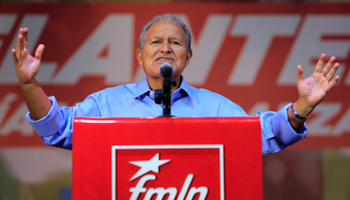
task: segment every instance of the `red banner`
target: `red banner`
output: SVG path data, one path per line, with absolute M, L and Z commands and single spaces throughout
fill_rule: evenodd
M 83 100 L 87 95 L 107 87 L 141 80 L 145 75 L 135 59 L 135 52 L 138 47 L 138 38 L 143 25 L 155 15 L 165 13 L 175 14 L 182 18 L 191 30 L 192 36 L 193 58 L 183 74 L 187 82 L 197 87 L 205 88 L 224 95 L 245 109 L 247 113 L 253 115 L 259 111 L 276 110 L 298 98 L 296 87 L 296 73 L 297 65 L 303 65 L 305 76 L 310 76 L 321 53 L 325 53 L 329 57 L 334 54 L 341 66 L 337 73 L 341 78 L 338 84 L 315 110 L 307 123 L 309 130 L 308 138 L 297 144 L 296 147 L 339 147 L 350 146 L 350 105 L 348 92 L 350 84 L 349 58 L 350 40 L 350 4 L 263 4 L 199 3 L 136 4 L 21 4 L 1 3 L 0 22 L 0 146 L 34 146 L 43 144 L 25 119 L 26 107 L 18 85 L 10 49 L 15 48 L 19 27 L 29 27 L 29 49 L 32 53 L 40 42 L 45 45 L 41 68 L 37 79 L 48 95 L 55 95 L 61 105 L 72 106 Z

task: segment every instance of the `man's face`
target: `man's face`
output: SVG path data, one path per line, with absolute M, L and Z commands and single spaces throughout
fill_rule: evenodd
M 180 76 L 183 71 L 189 64 L 192 52 L 187 53 L 186 42 L 185 37 L 185 33 L 180 25 L 173 23 L 165 21 L 160 21 L 150 27 L 146 33 L 146 40 L 141 53 L 139 49 L 136 52 L 136 54 L 139 64 L 142 65 L 145 72 L 148 78 L 153 80 L 162 79 L 162 78 L 159 72 L 159 67 L 161 64 L 166 62 L 172 64 L 173 68 L 173 74 L 171 78 L 172 80 L 175 79 L 179 80 Z

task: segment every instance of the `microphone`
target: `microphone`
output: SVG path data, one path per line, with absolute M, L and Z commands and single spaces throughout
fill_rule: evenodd
M 162 63 L 159 68 L 160 75 L 163 77 L 162 89 L 159 89 L 155 90 L 155 103 L 159 104 L 163 102 L 163 116 L 161 117 L 172 117 L 171 112 L 171 86 L 176 86 L 176 80 L 171 81 L 170 79 L 172 75 L 173 71 L 173 66 L 169 63 Z
M 164 78 L 170 78 L 172 76 L 173 70 L 173 66 L 169 63 L 164 63 L 160 65 L 159 69 L 160 75 Z

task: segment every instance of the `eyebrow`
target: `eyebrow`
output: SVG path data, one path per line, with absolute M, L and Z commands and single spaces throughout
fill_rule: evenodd
M 181 38 L 177 37 L 170 37 L 170 40 L 177 40 L 183 42 Z M 162 37 L 157 36 L 153 36 L 148 39 L 150 40 L 155 39 L 159 39 Z

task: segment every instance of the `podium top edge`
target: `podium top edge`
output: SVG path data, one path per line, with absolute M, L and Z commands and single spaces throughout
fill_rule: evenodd
M 185 122 L 194 123 L 198 122 L 202 123 L 215 122 L 222 122 L 220 123 L 229 122 L 259 122 L 261 118 L 257 117 L 155 117 L 133 118 L 102 118 L 82 117 L 75 117 L 74 119 L 74 123 L 103 123 L 101 124 L 110 123 L 136 123 L 155 122 L 159 123 L 166 122 L 164 123 L 171 122 Z

